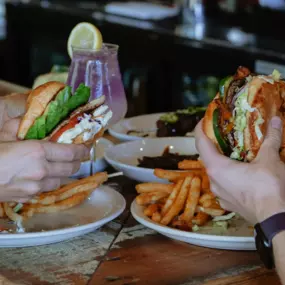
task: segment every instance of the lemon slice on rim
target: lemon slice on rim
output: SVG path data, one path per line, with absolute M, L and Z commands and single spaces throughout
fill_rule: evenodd
M 103 41 L 101 31 L 92 24 L 85 22 L 81 22 L 74 27 L 69 36 L 67 46 L 69 56 L 72 58 L 72 47 L 84 48 L 89 49 L 93 49 L 98 50 L 102 48 Z

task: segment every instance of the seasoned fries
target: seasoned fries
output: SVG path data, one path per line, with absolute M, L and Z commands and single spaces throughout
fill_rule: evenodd
M 198 212 L 196 216 L 192 221 L 192 223 L 197 225 L 200 226 L 201 226 L 207 223 L 208 221 L 209 219 L 210 221 L 210 215 L 207 215 L 209 214 L 203 212 L 199 212 L 199 214 Z
M 159 169 L 155 169 L 154 172 L 154 174 L 158 177 L 162 179 L 168 180 L 172 182 L 175 182 L 186 177 L 196 175 L 201 175 L 205 173 L 205 170 L 201 170 L 183 171 L 176 171 Z
M 136 202 L 140 205 L 148 204 L 159 201 L 161 199 L 169 195 L 165 192 L 153 192 L 151 193 L 146 193 L 140 194 L 140 195 L 136 197 Z
M 136 189 L 139 195 L 135 198 L 138 205 L 144 206 L 144 214 L 156 223 L 187 231 L 191 231 L 193 227 L 202 226 L 215 217 L 224 215 L 226 212 L 219 204 L 215 196 L 210 190 L 210 181 L 202 162 L 198 161 L 190 161 L 184 160 L 179 164 L 179 168 L 187 171 L 175 171 L 160 169 L 155 169 L 154 174 L 158 177 L 169 181 L 171 184 L 155 183 L 142 183 L 137 185 Z
M 80 204 L 87 199 L 94 190 L 108 179 L 108 176 L 106 172 L 101 172 L 89 177 L 84 178 L 63 186 L 53 191 L 42 193 L 23 204 L 19 203 L 11 202 L 0 203 L 0 217 L 4 217 L 6 216 L 11 220 L 17 223 L 20 223 L 26 219 L 31 217 L 37 213 L 52 213 L 68 209 Z
M 169 196 L 163 208 L 162 209 L 162 214 L 164 215 L 170 208 L 176 199 L 181 188 L 181 186 L 183 182 L 183 180 L 179 180 L 175 187 L 174 188 L 172 192 Z
M 161 224 L 166 225 L 168 225 L 174 217 L 178 215 L 183 209 L 191 183 L 192 178 L 193 177 L 189 176 L 184 179 L 179 192 L 173 204 L 161 219 Z
M 138 193 L 144 193 L 153 192 L 154 190 L 158 192 L 165 192 L 169 194 L 171 193 L 174 187 L 174 184 L 169 184 L 157 183 L 153 182 L 155 183 L 143 183 L 136 185 L 136 189 Z
M 204 169 L 204 165 L 203 165 L 202 161 L 198 160 L 184 160 L 178 163 L 178 168 L 182 170 L 186 170 L 199 169 Z
M 194 177 L 191 182 L 190 188 L 188 194 L 188 196 L 183 214 L 182 215 L 182 219 L 187 223 L 188 223 L 193 219 L 197 205 L 198 205 L 201 189 L 201 179 L 198 177 Z M 187 179 L 186 177 L 185 181 Z

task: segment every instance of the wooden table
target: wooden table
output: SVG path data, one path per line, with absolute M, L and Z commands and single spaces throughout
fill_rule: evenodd
M 143 285 L 147 284 L 154 285 L 230 285 L 234 284 L 247 285 L 274 285 L 281 284 L 275 272 L 265 270 L 255 252 L 239 252 L 202 248 L 169 239 L 136 223 L 129 212 L 130 204 L 135 196 L 135 182 L 123 177 L 116 177 L 107 182 L 113 184 L 126 199 L 128 204 L 123 214 L 114 221 L 109 223 L 99 230 L 84 236 L 60 243 L 51 245 L 26 248 L 0 248 L 0 285 L 17 284 L 34 285 L 41 284 L 45 285 L 58 284 L 65 285 L 74 284 L 83 285 L 87 284 L 92 285 Z M 7 85 L 5 82 L 5 94 Z
M 64 285 L 73 284 L 83 285 L 87 284 L 92 285 L 110 284 L 115 285 L 142 285 L 146 284 L 155 285 L 198 285 L 202 284 L 213 285 L 228 285 L 236 284 L 247 285 L 252 284 L 265 285 L 269 284 L 274 285 L 280 284 L 274 271 L 267 271 L 261 264 L 256 252 L 240 252 L 202 248 L 175 241 L 154 232 L 140 225 L 132 218 L 129 208 L 131 202 L 135 196 L 134 182 L 124 177 L 112 178 L 108 183 L 116 184 L 119 192 L 123 194 L 128 203 L 127 208 L 121 216 L 101 229 L 90 234 L 64 242 L 51 245 L 28 248 L 14 248 L 0 249 L 0 272 L 4 277 L 17 284 L 41 284 L 45 285 L 54 284 L 60 284 Z

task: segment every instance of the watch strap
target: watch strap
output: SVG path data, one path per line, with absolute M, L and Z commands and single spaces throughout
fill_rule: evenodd
M 270 247 L 272 246 L 272 241 L 275 235 L 276 235 L 280 232 L 285 230 L 285 212 L 281 212 L 281 213 L 276 214 L 268 218 L 259 224 L 268 242 Z

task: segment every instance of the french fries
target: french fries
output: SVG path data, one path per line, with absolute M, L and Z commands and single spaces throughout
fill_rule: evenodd
M 174 217 L 178 215 L 180 213 L 184 206 L 191 183 L 192 178 L 193 177 L 189 176 L 184 179 L 179 192 L 174 202 L 167 212 L 165 214 L 163 218 L 162 216 L 161 223 L 163 225 L 168 225 Z
M 143 183 L 136 185 L 136 191 L 139 193 L 144 193 L 153 192 L 155 188 L 156 193 L 157 192 L 165 192 L 169 194 L 171 193 L 174 187 L 174 184 L 170 184 L 156 183 Z
M 188 196 L 182 218 L 186 223 L 189 223 L 193 218 L 195 213 L 196 207 L 198 204 L 199 199 L 201 190 L 201 179 L 198 177 L 194 177 L 191 182 L 190 189 L 189 188 Z
M 210 180 L 201 161 L 191 161 L 183 160 L 178 167 L 187 171 L 175 171 L 160 169 L 155 169 L 154 174 L 158 177 L 167 180 L 171 184 L 155 183 L 141 183 L 136 186 L 137 194 L 136 201 L 138 205 L 144 206 L 144 214 L 156 223 L 187 231 L 191 231 L 193 226 L 203 226 L 213 218 L 217 216 L 223 216 L 226 212 L 219 204 L 215 196 L 210 190 Z
M 179 180 L 192 175 L 200 175 L 206 172 L 203 170 L 182 171 L 176 171 L 160 169 L 155 169 L 154 172 L 154 174 L 158 177 L 162 179 L 168 180 L 172 182 L 176 182 Z
M 197 225 L 200 226 L 201 226 L 207 223 L 210 219 L 210 215 L 207 215 L 209 214 L 203 212 L 199 212 L 199 214 L 198 212 L 196 216 L 192 221 L 192 223 Z
M 184 160 L 178 163 L 178 168 L 182 170 L 186 170 L 199 169 L 204 169 L 204 165 L 203 165 L 202 161 L 198 160 L 194 161 L 196 160 Z
M 140 205 L 148 204 L 156 202 L 165 197 L 169 195 L 168 193 L 162 192 L 153 192 L 151 193 L 146 193 L 140 194 L 140 195 L 136 197 L 136 202 Z
M 108 176 L 106 172 L 101 172 L 63 186 L 53 191 L 42 193 L 23 204 L 20 203 L 18 204 L 14 202 L 8 202 L 0 203 L 0 217 L 4 217 L 6 216 L 11 220 L 17 223 L 21 224 L 24 220 L 29 218 L 38 213 L 52 213 L 57 212 L 68 209 L 80 204 L 85 201 L 96 188 L 107 180 Z M 168 194 L 167 193 L 162 192 L 164 196 Z

